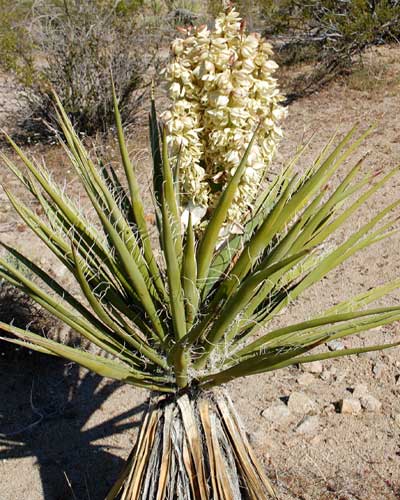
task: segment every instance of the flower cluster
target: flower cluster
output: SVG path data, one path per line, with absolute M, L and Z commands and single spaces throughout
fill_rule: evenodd
M 218 16 L 213 32 L 204 26 L 186 32 L 186 37 L 177 39 L 172 44 L 172 59 L 165 71 L 169 97 L 172 101 L 171 108 L 161 115 L 167 128 L 167 138 L 173 159 L 179 156 L 182 215 L 184 221 L 191 210 L 193 223 L 200 224 L 208 209 L 214 206 L 226 184 L 237 168 L 258 125 L 257 139 L 253 146 L 234 202 L 228 213 L 223 233 L 233 233 L 252 207 L 267 167 L 270 163 L 282 132 L 278 124 L 285 115 L 285 109 L 279 104 L 282 100 L 273 73 L 278 65 L 271 59 L 272 47 L 256 33 L 247 34 L 238 13 L 233 8 Z

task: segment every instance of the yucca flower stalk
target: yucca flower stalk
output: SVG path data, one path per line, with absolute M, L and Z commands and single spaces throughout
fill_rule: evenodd
M 246 166 L 233 200 L 221 229 L 221 238 L 232 232 L 241 233 L 241 221 L 253 205 L 258 193 L 259 185 L 265 176 L 282 133 L 279 123 L 286 114 L 286 109 L 279 103 L 284 99 L 279 93 L 277 82 L 273 75 L 277 65 L 271 58 L 273 47 L 257 33 L 246 33 L 244 22 L 234 8 L 230 8 L 216 19 L 215 29 L 210 31 L 205 25 L 197 28 L 184 30 L 185 38 L 176 38 L 171 47 L 171 60 L 164 71 L 169 96 L 172 102 L 170 108 L 161 115 L 167 129 L 167 142 L 170 148 L 172 162 L 179 159 L 180 181 L 180 201 L 183 221 L 187 225 L 188 213 L 192 213 L 192 222 L 195 227 L 206 225 L 208 208 L 215 206 L 228 181 L 237 168 L 257 127 L 258 132 L 248 156 Z
M 356 138 L 356 126 L 333 146 L 333 139 L 303 173 L 296 172 L 296 156 L 251 203 L 251 209 L 242 212 L 240 234 L 228 231 L 221 236 L 238 195 L 252 150 L 259 140 L 260 128 L 255 127 L 235 170 L 231 172 L 214 204 L 208 207 L 201 230 L 196 230 L 190 209 L 185 224 L 181 222 L 188 203 L 182 203 L 180 161 L 185 149 L 171 161 L 167 127 L 158 121 L 153 99 L 150 116 L 150 138 L 153 163 L 153 185 L 159 247 L 152 242 L 134 166 L 131 162 L 124 137 L 117 99 L 114 93 L 115 118 L 124 177 L 94 161 L 75 132 L 60 102 L 56 99 L 64 149 L 97 217 L 97 223 L 68 196 L 43 166 L 30 159 L 8 138 L 25 167 L 20 167 L 3 155 L 3 162 L 41 207 L 41 211 L 34 211 L 5 186 L 5 192 L 17 213 L 74 277 L 80 291 L 68 290 L 17 249 L 2 246 L 33 273 L 31 279 L 8 260 L 0 257 L 0 279 L 6 279 L 96 347 L 90 351 L 66 345 L 2 322 L 0 329 L 11 335 L 0 339 L 73 361 L 100 375 L 151 391 L 149 406 L 135 446 L 120 477 L 106 499 L 262 499 L 275 494 L 253 452 L 227 393 L 221 387 L 229 381 L 293 365 L 391 347 L 400 342 L 338 351 L 314 350 L 330 341 L 400 320 L 400 306 L 372 308 L 371 304 L 400 287 L 400 278 L 333 306 L 322 314 L 311 311 L 307 321 L 276 327 L 272 320 L 309 288 L 357 252 L 392 235 L 398 217 L 394 213 L 400 201 L 388 205 L 339 244 L 330 239 L 399 169 L 363 173 L 361 160 L 354 164 L 335 188 L 329 188 L 330 181 L 371 132 L 371 128 Z

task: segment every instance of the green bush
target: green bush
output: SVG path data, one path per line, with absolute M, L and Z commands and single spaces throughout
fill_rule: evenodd
M 139 2 L 116 2 L 113 6 L 109 0 L 72 0 L 66 1 L 53 0 L 39 3 L 33 13 L 33 18 L 40 20 L 36 36 L 38 48 L 44 60 L 41 69 L 37 70 L 37 77 L 31 88 L 30 101 L 35 115 L 43 118 L 52 124 L 56 123 L 54 112 L 51 104 L 51 88 L 58 93 L 71 119 L 78 131 L 89 134 L 107 130 L 113 119 L 112 98 L 109 80 L 111 71 L 121 99 L 121 112 L 124 123 L 132 121 L 143 96 L 145 87 L 151 79 L 146 77 L 153 60 L 152 49 L 154 45 L 150 35 L 138 22 L 133 13 L 138 7 Z
M 28 84 L 32 84 L 33 72 L 33 56 L 32 51 L 33 47 L 29 37 L 25 21 L 28 17 L 32 1 L 20 1 L 10 5 L 10 1 L 0 0 L 0 67 L 6 71 L 11 71 L 16 74 L 21 82 Z
M 283 35 L 278 54 L 281 64 L 290 64 L 308 61 L 316 62 L 311 72 L 300 76 L 294 83 L 292 90 L 293 96 L 310 92 L 322 84 L 350 67 L 355 57 L 360 55 L 367 47 L 391 41 L 397 41 L 400 34 L 400 3 L 396 0 L 356 0 L 352 1 L 312 0 L 305 2 L 297 0 L 260 0 L 261 11 L 265 24 L 264 34 Z
M 51 93 L 54 89 L 60 97 L 72 121 L 79 132 L 89 134 L 107 130 L 113 122 L 112 99 L 110 84 L 110 72 L 112 73 L 116 88 L 121 98 L 121 112 L 124 123 L 130 123 L 134 118 L 154 74 L 155 56 L 160 34 L 149 28 L 147 21 L 149 9 L 143 0 L 55 0 L 17 1 L 10 9 L 9 2 L 0 0 L 0 65 L 5 71 L 12 72 L 26 89 L 24 93 L 29 105 L 30 117 L 24 124 L 27 132 L 48 133 L 47 123 L 56 128 L 57 122 L 51 100 Z

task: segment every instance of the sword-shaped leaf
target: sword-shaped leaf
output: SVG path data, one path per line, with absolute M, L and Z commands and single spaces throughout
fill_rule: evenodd
M 192 222 L 191 213 L 189 216 L 186 235 L 186 239 L 183 256 L 182 271 L 182 284 L 184 295 L 186 319 L 186 332 L 190 329 L 194 322 L 195 312 L 197 310 L 199 298 L 199 293 L 196 286 L 197 274 L 196 254 L 195 245 L 195 237 Z
M 23 340 L 22 345 L 29 343 L 29 348 L 43 352 L 49 351 L 56 355 L 77 363 L 101 376 L 122 381 L 129 384 L 161 392 L 173 392 L 173 388 L 168 386 L 165 379 L 161 378 L 162 384 L 156 383 L 161 379 L 156 377 L 153 383 L 151 375 L 146 375 L 126 365 L 112 359 L 90 353 L 79 349 L 75 347 L 71 347 L 18 328 L 17 327 L 0 322 L 0 330 L 13 334 Z M 8 340 L 2 336 L 1 340 Z
M 237 291 L 226 303 L 223 309 L 214 322 L 204 341 L 202 342 L 204 351 L 194 365 L 197 369 L 203 367 L 207 359 L 211 352 L 224 337 L 228 343 L 231 339 L 229 335 L 226 335 L 227 330 L 234 321 L 236 317 L 248 304 L 260 286 L 265 282 L 272 281 L 302 260 L 309 251 L 305 250 L 293 256 L 283 260 L 269 267 L 260 270 L 243 281 Z
M 232 203 L 241 179 L 247 166 L 247 161 L 252 147 L 257 136 L 258 127 L 253 135 L 239 164 L 234 174 L 229 181 L 225 189 L 222 193 L 214 210 L 210 219 L 207 224 L 204 234 L 200 241 L 197 253 L 197 265 L 198 269 L 197 273 L 198 287 L 200 291 L 205 285 L 208 275 L 214 251 L 218 240 L 219 234 L 229 209 Z
M 171 234 L 174 244 L 176 257 L 180 268 L 181 267 L 182 253 L 182 246 L 181 223 L 179 208 L 177 204 L 176 191 L 171 168 L 168 156 L 167 140 L 166 135 L 166 130 L 164 127 L 162 134 L 162 170 L 163 178 L 162 201 L 162 211 L 164 208 L 163 203 L 169 214 Z
M 349 143 L 355 132 L 355 126 L 350 131 L 333 151 L 321 164 L 319 168 L 305 179 L 303 183 L 299 185 L 294 193 L 290 189 L 290 198 L 288 197 L 286 202 L 279 210 L 279 218 L 277 214 L 278 209 L 266 219 L 257 232 L 251 239 L 244 249 L 235 265 L 231 271 L 229 280 L 226 284 L 224 294 L 230 294 L 234 290 L 251 268 L 254 262 L 266 247 L 266 242 L 271 242 L 274 236 L 279 234 L 297 212 L 301 210 L 326 182 L 363 140 L 372 132 L 370 128 L 356 141 L 352 144 L 341 154 L 342 149 Z M 291 184 L 295 185 L 297 179 L 293 178 Z
M 169 288 L 171 312 L 175 338 L 177 340 L 181 339 L 186 334 L 186 326 L 184 300 L 184 295 L 181 283 L 181 277 L 180 268 L 173 237 L 173 230 L 175 223 L 173 215 L 169 211 L 166 199 L 163 196 L 162 205 L 162 217 L 163 239 L 163 249 L 165 254 L 167 275 Z
M 135 331 L 131 329 L 128 323 L 120 316 L 118 321 L 115 320 L 107 309 L 103 304 L 102 301 L 97 298 L 93 292 L 90 285 L 85 277 L 83 267 L 84 263 L 80 262 L 74 247 L 72 249 L 74 258 L 77 278 L 83 292 L 91 307 L 100 320 L 113 332 L 120 337 L 128 344 L 134 347 L 138 355 L 143 355 L 151 361 L 165 369 L 167 366 L 166 364 L 149 345 L 138 337 Z
M 346 313 L 327 315 L 273 330 L 261 337 L 235 353 L 235 358 L 241 358 L 251 356 L 264 348 L 276 348 L 281 345 L 285 345 L 285 342 L 295 343 L 295 336 L 306 332 L 311 336 L 313 329 L 320 329 L 327 325 L 332 325 L 336 328 L 343 322 L 346 328 L 353 322 L 356 327 L 358 323 L 378 320 L 385 315 L 398 316 L 400 313 L 400 307 L 388 307 L 386 308 L 378 308 L 367 310 L 362 310 Z
M 134 167 L 130 159 L 124 136 L 121 117 L 119 111 L 117 98 L 115 92 L 114 83 L 112 86 L 113 94 L 114 112 L 120 152 L 122 162 L 129 189 L 132 212 L 143 247 L 143 251 L 144 257 L 151 273 L 156 287 L 161 297 L 167 300 L 167 295 L 152 248 L 143 205 L 139 184 L 136 176 Z

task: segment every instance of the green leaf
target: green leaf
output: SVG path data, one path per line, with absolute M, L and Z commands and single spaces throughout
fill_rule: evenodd
M 203 290 L 203 297 L 207 297 L 213 288 L 217 288 L 227 276 L 231 267 L 243 249 L 245 244 L 249 241 L 254 233 L 279 200 L 280 195 L 286 188 L 288 184 L 288 177 L 291 166 L 290 164 L 263 192 L 255 203 L 254 212 L 249 213 L 249 220 L 244 224 L 243 234 L 233 236 L 227 239 L 214 253 L 213 259 L 211 264 L 208 278 L 205 286 Z
M 397 279 L 377 287 L 371 289 L 366 292 L 363 292 L 332 307 L 323 312 L 322 316 L 333 314 L 337 314 L 341 313 L 350 312 L 361 307 L 379 299 L 389 294 L 396 289 L 400 288 L 400 279 Z
M 162 164 L 163 184 L 162 195 L 163 203 L 165 201 L 168 212 L 170 216 L 170 224 L 171 234 L 174 244 L 176 257 L 180 268 L 181 267 L 182 251 L 181 218 L 180 220 L 179 208 L 177 205 L 176 195 L 172 173 L 168 156 L 167 141 L 166 130 L 164 126 L 162 137 Z
M 383 232 L 389 227 L 393 225 L 395 221 L 390 221 L 373 233 L 366 235 L 373 227 L 395 207 L 400 204 L 400 200 L 390 205 L 378 214 L 368 223 L 361 227 L 361 229 L 355 233 L 333 251 L 320 259 L 320 262 L 304 277 L 297 283 L 290 287 L 288 283 L 282 283 L 282 289 L 279 300 L 273 301 L 273 307 L 270 308 L 263 318 L 258 321 L 256 325 L 251 329 L 253 333 L 264 326 L 267 321 L 274 317 L 290 302 L 294 300 L 306 289 L 315 283 L 319 281 L 333 269 L 349 258 L 357 252 L 392 235 L 395 231 Z
M 237 291 L 227 302 L 218 317 L 214 322 L 204 341 L 202 341 L 203 353 L 193 365 L 197 368 L 202 368 L 206 362 L 211 352 L 224 337 L 225 342 L 232 340 L 226 333 L 229 327 L 235 320 L 237 315 L 246 308 L 249 302 L 254 296 L 259 287 L 265 282 L 276 280 L 283 273 L 302 260 L 302 259 L 309 251 L 303 251 L 296 255 L 260 270 L 243 281 Z
M 164 360 L 158 356 L 156 352 L 145 342 L 137 336 L 136 332 L 119 316 L 119 322 L 114 320 L 107 309 L 102 303 L 93 293 L 91 287 L 85 277 L 83 269 L 83 263 L 80 262 L 74 247 L 72 247 L 73 257 L 75 262 L 76 274 L 78 281 L 85 296 L 94 312 L 96 313 L 99 318 L 111 331 L 116 333 L 120 337 L 129 345 L 134 347 L 138 355 L 142 355 L 148 358 L 149 360 L 165 369 L 167 366 Z
M 140 387 L 163 392 L 173 392 L 173 389 L 166 384 L 162 385 L 153 382 L 150 375 L 146 375 L 128 366 L 114 360 L 80 350 L 75 347 L 70 347 L 40 336 L 28 331 L 0 322 L 0 330 L 10 333 L 20 338 L 25 342 L 28 341 L 30 348 L 43 352 L 49 351 L 56 355 L 77 363 L 101 376 L 118 380 Z M 9 340 L 2 336 L 1 340 Z
M 290 352 L 275 357 L 275 363 L 272 358 L 266 358 L 259 363 L 251 363 L 245 366 L 236 366 L 227 370 L 218 373 L 203 377 L 199 377 L 199 385 L 203 390 L 207 390 L 215 386 L 223 384 L 238 378 L 278 370 L 293 365 L 309 363 L 320 360 L 324 360 L 368 352 L 375 351 L 379 351 L 399 346 L 400 342 L 387 344 L 375 345 L 362 348 L 355 348 L 303 356 L 300 349 L 295 349 Z
M 340 152 L 351 139 L 355 131 L 355 126 L 345 137 L 328 157 L 324 160 L 319 168 L 305 179 L 304 182 L 297 187 L 295 192 L 293 192 L 295 186 L 298 179 L 293 177 L 280 201 L 271 212 L 243 250 L 238 260 L 231 271 L 229 280 L 224 286 L 224 294 L 230 294 L 234 290 L 251 268 L 255 261 L 273 239 L 290 221 L 294 214 L 303 208 L 313 195 L 318 192 L 328 179 L 337 169 L 347 157 L 370 132 L 369 130 L 359 139 L 353 144 L 338 158 Z
M 105 351 L 118 357 L 118 353 L 123 351 L 123 345 L 116 340 L 113 334 L 105 329 L 98 329 L 90 322 L 69 310 L 63 305 L 41 289 L 34 283 L 17 270 L 4 259 L 0 258 L 0 277 L 9 280 L 12 278 L 17 286 L 45 309 L 83 336 Z M 2 268 L 8 272 L 3 271 Z
M 182 339 L 186 332 L 186 327 L 185 312 L 183 290 L 181 286 L 181 280 L 180 267 L 174 244 L 172 233 L 174 222 L 170 222 L 173 218 L 168 209 L 167 203 L 163 196 L 162 207 L 163 246 L 166 260 L 166 269 L 170 294 L 170 303 L 172 318 L 176 340 Z
M 105 182 L 89 157 L 79 138 L 75 132 L 60 102 L 57 100 L 58 108 L 62 127 L 75 160 L 74 165 L 86 191 L 99 217 L 103 224 L 107 238 L 111 237 L 107 228 L 104 224 L 104 217 L 107 217 L 118 233 L 120 238 L 123 242 L 129 252 L 135 260 L 136 264 L 144 279 L 151 294 L 155 300 L 159 298 L 151 279 L 145 260 L 140 250 L 136 236 L 129 224 L 125 219 L 118 205 L 113 196 L 109 191 Z
M 65 232 L 68 232 L 70 239 L 76 246 L 84 257 L 87 264 L 90 265 L 92 272 L 91 279 L 97 281 L 98 284 L 105 283 L 110 285 L 106 287 L 105 294 L 105 298 L 113 303 L 120 310 L 141 327 L 146 329 L 137 311 L 133 312 L 130 307 L 134 301 L 135 292 L 122 274 L 117 264 L 107 252 L 94 241 L 90 240 L 86 233 L 81 232 L 66 221 L 59 221 L 64 224 Z M 5 191 L 10 201 L 20 216 L 32 230 L 49 248 L 67 268 L 71 273 L 75 272 L 70 246 L 60 238 L 59 233 L 49 228 L 43 221 L 5 189 Z M 127 303 L 123 294 L 131 294 Z M 47 211 L 52 209 L 49 207 L 45 208 Z M 140 305 L 137 300 L 135 304 Z
M 127 178 L 131 204 L 133 215 L 143 247 L 143 254 L 150 271 L 156 287 L 160 295 L 164 300 L 169 301 L 154 254 L 151 246 L 151 242 L 145 217 L 143 201 L 141 197 L 139 184 L 135 172 L 134 166 L 130 160 L 123 132 L 121 118 L 119 110 L 114 84 L 112 86 L 113 94 L 114 112 L 120 152 L 126 178 Z
M 151 109 L 149 119 L 150 140 L 153 163 L 153 188 L 156 205 L 156 209 L 161 207 L 162 192 L 163 180 L 161 150 L 157 116 L 154 97 L 152 94 L 151 103 Z
M 219 234 L 235 195 L 241 179 L 247 165 L 247 160 L 258 133 L 258 127 L 257 127 L 239 165 L 222 193 L 207 225 L 203 236 L 200 242 L 197 253 L 197 263 L 198 269 L 197 273 L 198 287 L 200 291 L 203 288 L 207 279 L 215 247 L 218 240 Z
M 388 307 L 386 308 L 378 308 L 367 310 L 363 310 L 345 313 L 323 316 L 295 324 L 273 330 L 269 332 L 235 353 L 235 358 L 240 358 L 250 356 L 258 352 L 265 347 L 275 347 L 283 345 L 287 342 L 296 342 L 296 337 L 303 332 L 309 333 L 312 330 L 327 325 L 335 325 L 336 328 L 339 323 L 346 322 L 346 328 L 352 324 L 357 327 L 359 321 L 371 316 L 375 321 L 375 317 L 388 314 L 393 315 L 400 315 L 400 307 Z
M 186 331 L 189 331 L 193 324 L 195 317 L 195 312 L 197 311 L 199 298 L 199 293 L 196 286 L 197 274 L 197 268 L 195 248 L 195 237 L 192 222 L 191 214 L 189 214 L 188 226 L 187 228 L 186 239 L 183 257 L 182 272 L 182 285 L 184 293 L 186 320 Z

